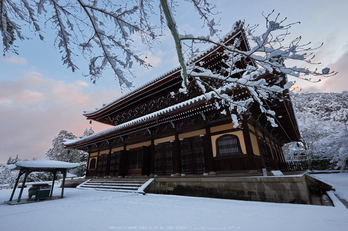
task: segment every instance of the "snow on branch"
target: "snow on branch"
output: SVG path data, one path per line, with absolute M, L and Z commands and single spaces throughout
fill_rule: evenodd
M 4 54 L 18 51 L 15 43 L 16 39 L 25 39 L 20 25 L 26 24 L 30 25 L 32 31 L 42 39 L 42 28 L 46 29 L 48 23 L 56 33 L 55 43 L 60 51 L 63 64 L 74 71 L 78 68 L 74 60 L 80 50 L 89 61 L 89 70 L 87 75 L 94 83 L 99 79 L 106 68 L 111 68 L 121 87 L 131 88 L 132 68 L 136 62 L 145 68 L 151 65 L 141 58 L 133 46 L 135 35 L 149 48 L 157 38 L 157 27 L 151 24 L 150 15 L 156 15 L 158 9 L 153 6 L 158 3 L 151 0 L 118 1 L 104 0 L 0 0 L 0 29 L 2 38 Z M 166 24 L 175 42 L 177 56 L 182 69 L 183 85 L 183 92 L 187 91 L 188 86 L 193 82 L 198 83 L 201 90 L 220 92 L 221 82 L 230 87 L 248 89 L 255 102 L 261 102 L 271 95 L 280 94 L 279 86 L 284 89 L 280 75 L 288 75 L 313 81 L 309 76 L 331 76 L 337 73 L 325 67 L 322 71 L 312 70 L 302 65 L 298 66 L 288 66 L 288 61 L 299 61 L 307 65 L 315 65 L 313 52 L 321 46 L 312 49 L 309 44 L 302 44 L 301 36 L 287 43 L 288 30 L 297 23 L 286 23 L 286 18 L 282 20 L 272 12 L 264 17 L 266 21 L 266 27 L 264 33 L 255 36 L 255 27 L 247 27 L 241 22 L 236 23 L 232 32 L 241 31 L 241 35 L 236 37 L 231 43 L 226 43 L 224 39 L 217 42 L 212 38 L 218 33 L 215 6 L 208 0 L 188 0 L 196 11 L 209 31 L 207 35 L 200 36 L 188 35 L 180 35 L 175 20 L 175 16 L 172 12 L 177 3 L 176 1 L 160 0 L 159 19 L 161 26 Z M 211 67 L 208 63 L 195 63 L 193 57 L 200 51 L 197 47 L 201 42 L 222 48 L 220 68 Z M 260 75 L 274 75 L 267 82 L 260 80 Z M 233 94 L 229 94 L 230 100 L 225 97 L 223 101 L 229 104 L 234 104 Z M 261 110 L 265 112 L 269 111 L 261 106 Z
M 206 0 L 192 0 L 192 2 L 195 8 L 209 29 L 210 33 L 210 36 L 214 36 L 218 31 L 218 29 L 216 29 L 217 23 L 216 23 L 214 18 L 212 18 L 210 17 L 219 13 L 215 13 L 214 11 L 216 7 L 215 5 L 210 3 Z
M 151 26 L 149 14 L 153 14 L 153 1 L 142 0 L 122 2 L 106 0 L 10 0 L 0 0 L 0 29 L 3 42 L 3 51 L 4 55 L 9 52 L 17 53 L 17 47 L 14 43 L 16 39 L 27 39 L 22 34 L 21 26 L 24 23 L 31 25 L 31 30 L 43 40 L 42 30 L 47 28 L 48 23 L 56 33 L 55 43 L 61 54 L 62 63 L 73 71 L 78 68 L 74 58 L 78 56 L 78 52 L 82 50 L 84 57 L 90 60 L 88 77 L 95 83 L 101 76 L 103 71 L 108 67 L 114 71 L 115 77 L 121 85 L 129 89 L 132 85 L 130 80 L 133 75 L 130 70 L 134 63 L 147 67 L 151 66 L 142 59 L 141 59 L 132 45 L 134 41 L 132 37 L 135 33 L 147 47 L 151 48 L 152 43 L 158 38 L 155 32 L 155 26 Z
M 215 107 L 218 109 L 223 106 L 227 107 L 235 124 L 236 119 L 242 114 L 247 112 L 254 103 L 258 103 L 261 113 L 265 115 L 270 124 L 275 127 L 277 126 L 275 113 L 270 108 L 268 101 L 277 100 L 282 101 L 288 97 L 286 94 L 292 84 L 287 82 L 286 75 L 311 81 L 313 80 L 309 76 L 318 76 L 329 77 L 338 73 L 325 67 L 320 73 L 316 69 L 312 70 L 307 67 L 287 66 L 288 61 L 297 61 L 307 64 L 316 64 L 312 62 L 314 56 L 312 52 L 321 47 L 310 48 L 310 43 L 306 44 L 301 44 L 301 36 L 286 44 L 289 29 L 297 23 L 286 23 L 286 19 L 279 20 L 280 13 L 272 19 L 274 11 L 265 16 L 266 24 L 266 30 L 260 35 L 255 35 L 255 27 L 246 27 L 243 22 L 238 22 L 233 26 L 234 30 L 229 35 L 240 33 L 240 35 L 234 37 L 232 41 L 228 42 L 225 38 L 217 42 L 212 40 L 209 36 L 195 36 L 190 34 L 177 36 L 178 32 L 176 24 L 170 21 L 171 14 L 166 15 L 168 26 L 171 30 L 174 39 L 176 43 L 176 47 L 182 71 L 183 83 L 181 92 L 186 92 L 189 85 L 193 83 L 197 85 L 204 93 L 213 91 L 216 94 L 205 94 L 210 96 L 209 101 L 213 98 L 218 98 L 220 103 Z M 194 53 L 196 49 L 195 44 L 204 43 L 212 44 L 216 51 L 216 55 L 221 57 L 220 65 L 215 65 L 206 60 L 198 62 L 190 56 L 183 54 Z M 247 99 L 241 99 L 235 96 L 242 90 L 247 90 L 248 95 Z M 190 47 L 191 52 L 183 51 L 182 46 Z

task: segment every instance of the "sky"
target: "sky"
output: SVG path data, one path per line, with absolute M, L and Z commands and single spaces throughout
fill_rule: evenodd
M 75 57 L 79 67 L 77 71 L 73 73 L 62 64 L 59 51 L 53 42 L 54 34 L 47 28 L 45 35 L 45 41 L 41 41 L 33 35 L 29 34 L 33 39 L 17 42 L 19 55 L 9 53 L 0 59 L 0 163 L 5 163 L 9 157 L 14 158 L 17 154 L 21 159 L 44 158 L 48 149 L 52 147 L 52 141 L 58 134 L 60 130 L 67 130 L 78 136 L 82 135 L 85 129 L 91 127 L 96 133 L 110 127 L 94 122 L 90 124 L 83 115 L 83 111 L 90 111 L 114 100 L 128 92 L 127 90 L 122 91 L 110 70 L 104 72 L 103 76 L 96 84 L 92 84 L 88 78 L 84 76 L 88 71 L 88 63 L 82 55 Z M 342 0 L 325 1 L 321 0 L 296 0 L 290 1 L 275 0 L 245 1 L 227 0 L 216 0 L 215 3 L 220 14 L 216 15 L 215 21 L 219 21 L 220 36 L 222 36 L 230 31 L 234 22 L 238 20 L 243 20 L 250 25 L 259 24 L 260 31 L 265 27 L 265 21 L 261 13 L 267 14 L 274 9 L 282 17 L 287 17 L 287 22 L 302 22 L 292 27 L 290 31 L 293 38 L 301 35 L 304 43 L 311 42 L 313 47 L 317 47 L 323 42 L 323 46 L 316 51 L 316 57 L 314 61 L 321 62 L 317 69 L 328 67 L 339 72 L 336 76 L 325 79 L 315 84 L 304 81 L 295 80 L 302 92 L 340 92 L 348 90 L 348 82 L 346 78 L 348 71 L 348 30 L 346 30 L 348 19 L 348 1 Z M 159 43 L 154 45 L 151 50 L 144 49 L 140 44 L 139 52 L 146 55 L 153 68 L 146 69 L 136 66 L 134 71 L 136 78 L 132 80 L 135 88 L 139 87 L 149 81 L 178 66 L 173 39 L 169 35 L 168 31 L 160 39 Z M 186 3 L 179 1 L 179 5 L 175 12 L 175 18 L 180 32 L 197 35 L 207 35 L 207 29 L 203 28 L 198 14 Z

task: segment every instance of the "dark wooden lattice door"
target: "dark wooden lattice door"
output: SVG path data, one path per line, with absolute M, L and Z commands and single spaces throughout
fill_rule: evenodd
M 130 175 L 141 175 L 142 171 L 143 157 L 143 148 L 139 148 L 137 149 L 133 149 L 128 152 L 128 170 L 127 174 Z
M 181 153 L 182 169 L 182 173 L 187 174 L 191 173 L 191 153 L 191 140 L 189 139 L 183 139 L 185 140 L 181 140 Z
M 96 159 L 97 158 L 94 157 L 90 158 L 88 170 L 87 169 L 86 176 L 88 177 L 92 176 L 96 176 Z
M 128 153 L 130 152 L 126 151 L 121 151 L 120 154 L 120 158 L 119 171 L 119 175 L 122 176 L 123 176 L 127 175 L 128 169 Z
M 261 145 L 261 152 L 264 162 L 265 166 L 267 170 L 271 170 L 272 169 L 271 162 L 271 152 L 270 148 L 266 142 L 262 140 L 260 141 Z
M 142 175 L 150 175 L 151 173 L 151 147 L 143 147 L 143 160 L 142 171 Z
M 162 143 L 155 145 L 155 174 L 160 175 L 170 175 L 172 172 L 172 168 L 173 168 L 172 164 L 173 156 L 173 144 L 170 142 L 164 142 L 166 143 Z
M 182 173 L 187 174 L 201 174 L 205 172 L 204 157 L 203 146 L 202 137 L 197 136 L 197 137 L 188 138 L 181 141 L 181 147 L 182 169 Z
M 103 154 L 99 156 L 97 166 L 98 164 L 97 171 L 97 176 L 102 177 L 106 175 L 107 167 L 107 154 Z
M 115 153 L 111 153 L 110 158 L 110 166 L 109 175 L 112 176 L 118 176 L 119 174 L 120 155 L 120 152 L 113 152 Z

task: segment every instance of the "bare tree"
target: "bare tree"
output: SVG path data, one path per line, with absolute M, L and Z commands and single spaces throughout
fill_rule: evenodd
M 291 75 L 298 78 L 304 78 L 311 81 L 307 76 L 330 76 L 336 74 L 326 67 L 320 73 L 316 70 L 285 65 L 288 60 L 294 60 L 301 61 L 307 64 L 312 64 L 312 50 L 308 44 L 301 44 L 301 36 L 286 44 L 288 31 L 294 23 L 286 24 L 286 20 L 280 20 L 278 15 L 270 14 L 265 16 L 267 26 L 265 32 L 260 35 L 255 35 L 255 27 L 249 27 L 240 22 L 236 24 L 234 28 L 243 28 L 251 45 L 249 50 L 240 49 L 240 39 L 235 39 L 233 44 L 227 45 L 221 40 L 215 41 L 214 36 L 217 31 L 215 19 L 215 6 L 207 0 L 188 0 L 193 6 L 210 32 L 208 36 L 180 35 L 173 11 L 178 3 L 174 0 L 160 0 L 159 5 L 157 1 L 149 0 L 132 0 L 123 2 L 108 0 L 0 0 L 0 28 L 3 40 L 4 53 L 18 51 L 14 40 L 27 38 L 22 34 L 21 25 L 25 21 L 39 38 L 43 39 L 42 28 L 48 27 L 49 23 L 56 32 L 56 43 L 62 54 L 62 63 L 73 71 L 77 69 L 74 58 L 80 50 L 89 60 L 89 77 L 94 84 L 101 76 L 106 67 L 111 67 L 121 87 L 131 88 L 132 84 L 131 80 L 133 63 L 137 63 L 145 67 L 151 66 L 138 55 L 133 45 L 134 36 L 139 36 L 144 44 L 150 48 L 157 39 L 163 28 L 167 27 L 170 31 L 175 43 L 178 58 L 182 71 L 183 84 L 182 91 L 187 91 L 188 86 L 193 83 L 199 86 L 208 99 L 219 98 L 220 102 L 218 106 L 224 105 L 231 114 L 233 121 L 237 121 L 237 115 L 248 110 L 252 102 L 258 102 L 262 113 L 266 114 L 269 121 L 275 126 L 274 113 L 266 104 L 270 95 L 281 94 L 291 85 L 280 86 L 276 84 L 280 74 Z M 222 70 L 216 72 L 202 65 L 196 65 L 191 59 L 197 52 L 196 44 L 205 43 L 223 47 L 224 65 Z M 227 93 L 225 89 L 243 88 L 251 95 L 247 99 L 236 101 L 231 92 Z M 274 81 L 266 81 L 258 77 L 269 73 L 274 74 Z M 223 86 L 216 86 L 211 84 L 212 80 L 223 82 Z M 159 22 L 152 25 L 154 15 L 159 15 Z M 242 60 L 246 64 L 242 68 L 235 65 Z
M 15 39 L 27 39 L 22 33 L 21 23 L 26 22 L 39 37 L 43 39 L 42 29 L 51 26 L 56 33 L 55 42 L 62 55 L 62 63 L 73 71 L 77 69 L 74 58 L 77 56 L 77 52 L 82 51 L 85 56 L 89 59 L 89 76 L 92 82 L 96 82 L 100 77 L 104 69 L 108 66 L 113 70 L 120 85 L 130 88 L 132 84 L 130 80 L 131 71 L 134 61 L 145 67 L 149 65 L 137 55 L 132 45 L 132 36 L 136 34 L 141 37 L 142 42 L 149 46 L 156 40 L 155 27 L 151 25 L 149 18 L 153 8 L 153 2 L 144 0 L 123 2 L 107 0 L 0 0 L 0 28 L 3 40 L 4 54 L 8 52 L 17 52 L 17 48 L 15 44 Z
M 229 45 L 224 43 L 222 39 L 218 42 L 212 40 L 211 38 L 216 32 L 214 19 L 209 20 L 213 7 L 206 0 L 193 0 L 191 1 L 204 20 L 210 31 L 210 35 L 206 36 L 180 35 L 169 5 L 167 0 L 161 0 L 161 5 L 169 28 L 175 41 L 177 54 L 181 68 L 181 74 L 183 79 L 182 90 L 183 92 L 187 91 L 189 85 L 193 82 L 200 87 L 201 91 L 205 94 L 207 99 L 217 98 L 221 101 L 215 106 L 219 108 L 222 106 L 226 108 L 231 115 L 233 123 L 237 126 L 239 115 L 248 111 L 251 105 L 255 102 L 259 103 L 261 113 L 265 114 L 267 119 L 273 127 L 277 127 L 275 113 L 266 102 L 271 98 L 276 98 L 279 100 L 284 100 L 284 95 L 291 86 L 292 82 L 283 81 L 284 85 L 278 85 L 282 80 L 282 76 L 287 75 L 311 81 L 320 81 L 320 79 L 312 80 L 310 76 L 332 76 L 337 73 L 325 67 L 321 72 L 304 67 L 290 66 L 285 65 L 289 61 L 299 61 L 308 64 L 316 64 L 312 62 L 314 56 L 312 52 L 322 46 L 311 48 L 309 43 L 305 44 L 301 44 L 302 37 L 298 37 L 285 45 L 286 40 L 291 26 L 299 22 L 286 24 L 286 18 L 282 20 L 279 19 L 280 14 L 276 15 L 272 18 L 274 11 L 264 17 L 266 21 L 266 31 L 260 35 L 255 35 L 255 30 L 256 26 L 244 26 L 244 22 L 239 21 L 234 26 L 235 30 L 242 28 L 246 33 L 247 38 L 236 38 L 233 43 Z M 196 52 L 195 43 L 208 43 L 223 48 L 222 56 L 223 57 L 223 63 L 220 70 L 212 70 L 212 68 L 190 61 L 190 56 Z M 243 89 L 247 92 L 249 97 L 239 100 L 235 100 L 234 89 Z M 247 50 L 240 49 L 242 39 L 248 40 L 252 46 Z M 213 79 L 223 84 L 216 85 L 211 84 Z M 267 79 L 259 77 L 268 74 L 272 77 Z M 184 54 L 191 54 L 186 59 Z M 188 51 L 183 49 L 183 47 L 188 47 Z M 241 63 L 245 64 L 241 66 L 236 64 Z

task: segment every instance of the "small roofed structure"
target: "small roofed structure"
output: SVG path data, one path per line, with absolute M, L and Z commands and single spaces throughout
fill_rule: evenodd
M 19 174 L 14 187 L 9 201 L 12 201 L 15 191 L 18 185 L 19 180 L 21 176 L 21 175 L 25 174 L 21 189 L 17 200 L 18 204 L 21 200 L 21 197 L 25 186 L 26 180 L 28 176 L 31 172 L 50 172 L 54 175 L 49 197 L 50 199 L 52 196 L 53 190 L 57 172 L 61 172 L 63 175 L 63 181 L 62 185 L 61 198 L 63 198 L 64 192 L 65 180 L 67 173 L 67 169 L 70 169 L 78 167 L 80 165 L 77 163 L 71 163 L 65 162 L 46 159 L 42 159 L 44 160 L 21 161 L 19 161 L 15 164 L 16 166 L 15 170 L 19 170 Z

